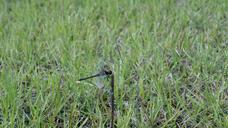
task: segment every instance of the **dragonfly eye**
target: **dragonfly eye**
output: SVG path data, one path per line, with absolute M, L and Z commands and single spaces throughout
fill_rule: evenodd
M 112 71 L 110 70 L 104 70 L 104 72 L 107 76 L 112 75 Z

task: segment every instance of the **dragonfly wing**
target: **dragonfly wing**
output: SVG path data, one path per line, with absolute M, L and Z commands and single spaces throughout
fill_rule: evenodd
M 99 78 L 96 82 L 96 86 L 100 89 L 103 89 L 104 88 L 104 84 L 102 83 L 100 79 Z

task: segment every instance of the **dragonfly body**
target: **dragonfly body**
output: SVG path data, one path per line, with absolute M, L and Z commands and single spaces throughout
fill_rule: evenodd
M 111 70 L 107 70 L 103 69 L 102 71 L 94 75 L 87 77 L 78 79 L 80 80 L 78 81 L 81 81 L 93 78 L 95 77 L 108 76 L 112 75 L 112 71 Z

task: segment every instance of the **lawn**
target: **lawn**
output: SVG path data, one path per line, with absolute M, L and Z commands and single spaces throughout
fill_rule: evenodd
M 115 100 L 115 127 L 120 128 L 192 128 L 228 128 L 228 122 L 228 0 L 98 0 L 94 1 L 88 0 L 0 0 L 0 127 L 10 128 L 31 127 L 55 127 L 104 128 L 110 126 L 111 115 L 110 92 L 109 78 L 96 78 L 78 82 L 80 78 L 92 75 L 100 71 L 103 66 L 109 66 L 115 78 L 115 86 L 114 90 Z M 97 84 L 103 83 L 104 87 L 98 89 Z

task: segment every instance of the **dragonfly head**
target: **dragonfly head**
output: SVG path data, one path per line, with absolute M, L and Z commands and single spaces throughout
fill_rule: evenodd
M 106 65 L 105 65 L 102 70 L 101 73 L 103 75 L 107 76 L 111 76 L 113 73 L 110 67 Z

